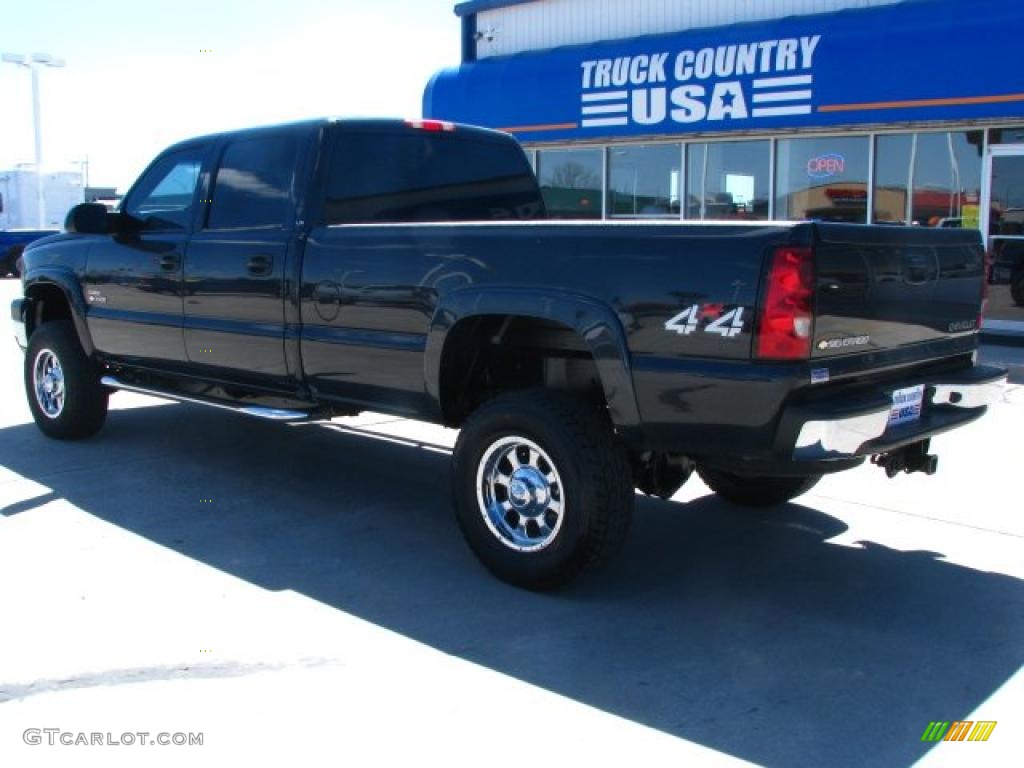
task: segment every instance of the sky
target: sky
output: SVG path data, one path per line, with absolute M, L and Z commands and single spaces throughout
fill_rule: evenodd
M 6 3 L 0 15 L 0 53 L 47 53 L 66 60 L 64 69 L 40 69 L 43 170 L 78 170 L 88 157 L 90 186 L 116 186 L 122 193 L 158 151 L 178 140 L 222 130 L 322 116 L 419 117 L 424 86 L 436 71 L 459 63 L 461 34 L 453 0 L 139 0 L 102 0 L 96 4 L 73 0 L 36 0 Z M 0 171 L 34 161 L 31 79 L 28 69 L 0 63 Z

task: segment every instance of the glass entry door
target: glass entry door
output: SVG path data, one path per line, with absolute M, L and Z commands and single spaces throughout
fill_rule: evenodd
M 988 214 L 988 247 L 992 258 L 991 287 L 988 318 L 992 320 L 1012 320 L 1024 322 L 1024 145 L 993 145 L 990 150 L 986 165 L 988 184 L 987 204 L 984 208 Z

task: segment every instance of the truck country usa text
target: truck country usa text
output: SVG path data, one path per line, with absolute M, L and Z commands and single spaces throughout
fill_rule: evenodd
M 657 125 L 669 119 L 682 124 L 715 121 L 811 114 L 813 60 L 821 35 L 807 37 L 773 40 L 681 51 L 675 54 L 664 52 L 582 62 L 582 127 L 587 128 L 630 125 Z

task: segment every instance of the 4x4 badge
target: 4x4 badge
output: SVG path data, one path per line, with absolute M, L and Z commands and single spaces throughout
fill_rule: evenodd
M 672 331 L 682 335 L 688 335 L 698 330 L 702 322 L 707 322 L 701 330 L 707 333 L 717 334 L 725 338 L 732 338 L 742 333 L 744 326 L 744 306 L 736 307 L 727 310 L 724 304 L 707 303 L 702 305 L 693 304 L 664 323 L 665 330 Z

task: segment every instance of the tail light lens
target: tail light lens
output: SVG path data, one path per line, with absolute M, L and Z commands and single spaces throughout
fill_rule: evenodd
M 785 360 L 809 359 L 810 355 L 813 324 L 814 263 L 812 249 L 803 247 L 783 247 L 774 251 L 768 276 L 756 339 L 755 356 L 762 359 Z

